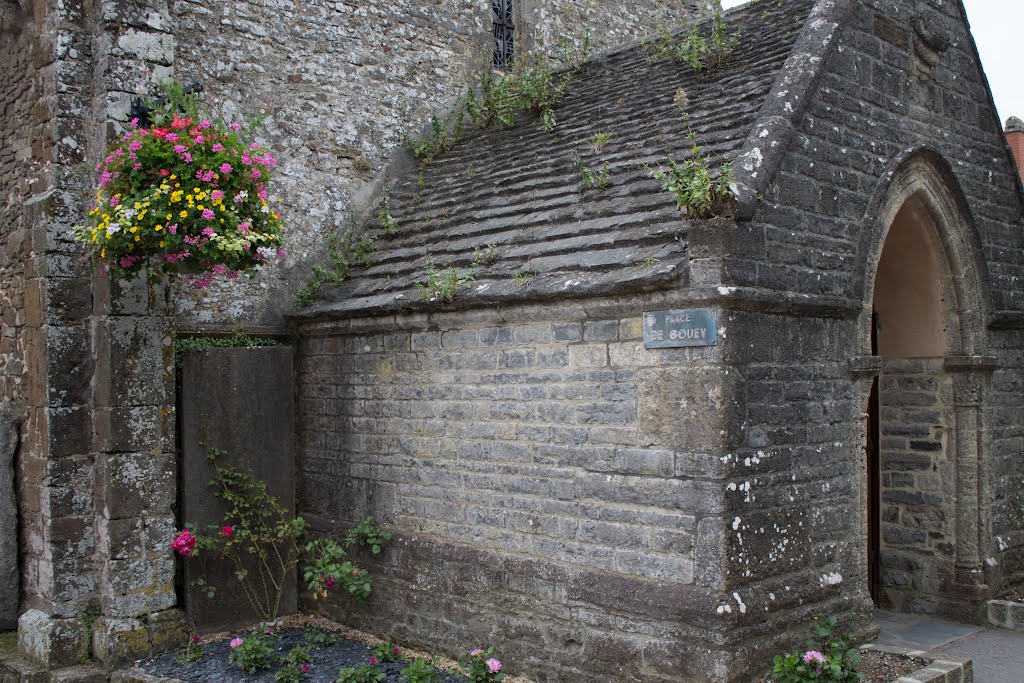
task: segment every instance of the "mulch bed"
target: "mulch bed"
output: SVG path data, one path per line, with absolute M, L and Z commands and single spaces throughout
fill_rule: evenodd
M 179 652 L 171 652 L 137 663 L 136 667 L 153 676 L 193 682 L 252 683 L 273 683 L 278 667 L 276 661 L 300 644 L 309 650 L 312 662 L 303 680 L 312 683 L 333 683 L 342 667 L 358 667 L 366 663 L 381 640 L 318 617 L 299 616 L 286 618 L 280 630 L 276 632 L 273 653 L 275 664 L 271 669 L 247 675 L 229 661 L 230 640 L 235 637 L 247 637 L 246 631 L 210 635 L 202 640 L 204 656 L 199 662 L 178 662 Z M 339 636 L 338 644 L 315 649 L 306 642 L 304 634 L 306 628 L 316 628 Z M 386 683 L 399 683 L 401 671 L 408 665 L 408 660 L 378 664 L 379 671 L 386 674 Z M 445 683 L 467 683 L 467 678 L 450 671 L 439 670 Z M 406 660 L 428 657 L 425 654 L 403 648 L 400 655 Z M 454 669 L 456 663 L 442 658 L 436 658 L 441 666 Z M 517 679 L 508 678 L 511 683 Z
M 883 652 L 876 650 L 860 650 L 862 659 L 858 670 L 863 674 L 865 683 L 890 683 L 901 677 L 925 667 L 931 662 L 925 659 L 903 655 Z

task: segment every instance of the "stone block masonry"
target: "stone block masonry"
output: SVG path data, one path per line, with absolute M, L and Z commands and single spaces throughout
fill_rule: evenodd
M 612 680 L 626 680 L 643 670 L 660 681 L 722 669 L 723 614 L 718 593 L 724 560 L 722 543 L 724 491 L 719 458 L 729 375 L 717 347 L 647 350 L 642 345 L 640 311 L 615 318 L 573 320 L 556 307 L 507 316 L 492 312 L 440 315 L 422 328 L 416 315 L 403 332 L 332 334 L 329 326 L 301 339 L 298 366 L 301 458 L 299 464 L 300 512 L 327 534 L 367 514 L 392 524 L 398 535 L 383 559 L 384 572 L 370 606 L 348 617 L 367 629 L 458 653 L 480 642 L 494 642 L 522 673 L 575 676 L 583 671 L 604 673 Z M 339 616 L 346 607 L 332 603 L 327 611 Z

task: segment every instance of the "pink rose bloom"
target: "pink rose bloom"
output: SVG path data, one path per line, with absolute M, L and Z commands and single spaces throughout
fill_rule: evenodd
M 498 673 L 501 669 L 501 662 L 495 658 L 491 658 L 484 661 L 488 669 L 489 673 Z
M 473 657 L 480 655 L 483 651 L 484 650 L 478 648 L 471 651 L 470 656 Z
M 191 534 L 187 527 L 175 538 L 171 545 L 172 549 L 176 552 L 184 556 L 191 556 L 193 550 L 197 542 L 196 537 Z M 121 262 L 122 267 L 128 267 L 133 263 L 129 257 L 123 257 Z
M 232 167 L 229 163 L 225 163 L 221 165 L 219 169 L 221 173 L 227 174 L 231 172 L 232 171 Z
M 208 208 L 203 210 L 202 215 L 203 218 L 211 222 L 215 217 L 214 211 Z
M 216 143 L 210 148 L 215 152 L 219 152 L 225 150 L 224 146 L 220 143 Z
M 227 525 L 222 528 L 222 533 L 225 537 L 230 538 L 233 536 L 233 528 L 229 525 Z
M 826 660 L 823 654 L 818 651 L 812 650 L 807 652 L 803 655 L 803 659 L 806 664 L 810 664 L 812 661 L 821 664 L 825 664 Z
M 244 641 L 242 638 L 237 638 L 237 637 L 232 640 L 231 640 L 229 644 L 231 648 L 236 648 L 242 645 Z

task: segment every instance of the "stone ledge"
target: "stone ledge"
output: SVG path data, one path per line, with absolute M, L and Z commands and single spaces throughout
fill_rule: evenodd
M 179 679 L 157 677 L 148 674 L 136 667 L 131 668 L 114 672 L 111 677 L 111 683 L 186 683 Z
M 1024 632 L 1024 603 L 1005 600 L 991 600 L 987 602 L 987 617 L 990 624 L 997 627 L 1012 630 Z
M 914 650 L 892 646 L 867 645 L 860 649 L 865 650 L 875 650 L 881 652 L 910 656 L 928 660 L 929 664 L 923 668 L 896 679 L 893 683 L 973 683 L 973 665 L 972 660 L 952 656 L 941 653 L 934 653 L 918 650 Z

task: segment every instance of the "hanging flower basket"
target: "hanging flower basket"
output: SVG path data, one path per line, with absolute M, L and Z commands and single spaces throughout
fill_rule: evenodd
M 176 101 L 151 113 L 152 127 L 143 129 L 134 118 L 129 129 L 111 147 L 108 155 L 98 166 L 96 203 L 89 213 L 87 224 L 73 228 L 74 238 L 85 246 L 94 265 L 116 279 L 129 279 L 145 267 L 154 276 L 176 273 L 198 274 L 196 284 L 206 286 L 215 274 L 233 278 L 283 254 L 284 229 L 279 213 L 271 206 L 267 190 L 276 160 L 267 149 L 245 142 L 242 124 L 217 122 L 200 114 L 195 107 Z

